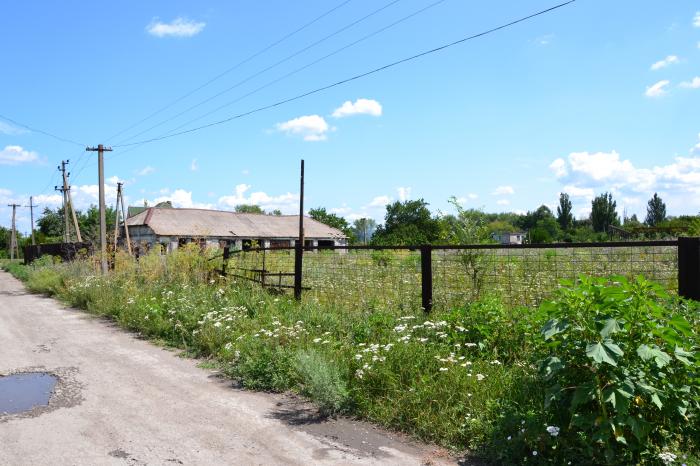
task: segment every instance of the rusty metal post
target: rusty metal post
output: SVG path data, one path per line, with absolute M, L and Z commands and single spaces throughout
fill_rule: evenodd
M 221 274 L 222 276 L 226 277 L 227 272 L 226 272 L 228 261 L 230 257 L 230 246 L 227 244 L 223 249 L 223 258 Z
M 433 286 L 432 263 L 432 247 L 428 245 L 424 245 L 420 247 L 421 261 L 421 274 L 422 296 L 422 308 L 426 313 L 431 312 L 433 304 Z
M 295 249 L 294 295 L 297 300 L 301 300 L 303 278 L 302 274 L 303 266 L 304 234 L 303 221 L 304 217 L 304 161 L 302 158 L 301 163 L 300 192 L 300 201 L 299 224 L 299 237 Z
M 678 292 L 680 296 L 689 299 L 700 301 L 700 237 L 680 237 L 678 240 Z

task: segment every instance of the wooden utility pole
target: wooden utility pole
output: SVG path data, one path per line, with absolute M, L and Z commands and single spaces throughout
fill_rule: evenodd
M 304 240 L 304 229 L 303 225 L 304 215 L 304 161 L 302 158 L 301 163 L 300 192 L 300 202 L 299 225 L 299 236 L 295 251 L 295 264 L 294 291 L 295 299 L 299 300 L 301 298 L 303 279 L 302 280 L 303 262 Z
M 35 231 L 34 222 L 33 211 L 34 207 L 38 207 L 37 206 L 33 204 L 33 197 L 30 196 L 30 204 L 26 207 L 30 208 L 31 231 L 31 233 L 32 245 L 36 245 L 35 236 Z
M 15 252 L 19 258 L 19 254 L 16 229 L 16 209 L 20 205 L 12 203 L 7 206 L 12 208 L 12 226 L 10 246 L 10 250 L 11 260 L 14 260 L 15 256 Z
M 123 183 L 119 182 L 117 184 L 117 195 L 115 211 L 116 217 L 115 223 L 114 242 L 114 248 L 116 253 L 118 241 L 119 231 L 119 223 L 120 203 L 121 205 L 121 210 L 125 231 L 125 237 L 128 251 L 131 256 L 132 253 L 128 228 L 126 224 L 126 213 L 125 206 L 123 198 L 123 191 L 122 189 Z
M 99 194 L 100 233 L 100 251 L 101 269 L 103 274 L 107 274 L 108 268 L 106 253 L 106 219 L 105 204 L 104 181 L 104 151 L 112 151 L 112 149 L 104 147 L 101 143 L 96 147 L 87 147 L 86 151 L 98 152 L 98 172 Z

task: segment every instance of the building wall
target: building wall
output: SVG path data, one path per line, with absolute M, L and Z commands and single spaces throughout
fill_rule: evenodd
M 207 247 L 212 248 L 218 248 L 227 243 L 233 248 L 238 250 L 243 249 L 244 241 L 257 241 L 260 247 L 270 248 L 271 244 L 271 240 L 285 241 L 289 243 L 289 246 L 293 246 L 298 238 L 243 238 L 221 237 L 196 237 L 192 238 L 188 237 L 162 236 L 156 235 L 150 227 L 141 225 L 129 227 L 130 239 L 133 245 L 150 248 L 157 244 L 164 245 L 165 252 L 172 252 L 178 248 L 181 240 L 189 241 L 204 240 Z M 318 246 L 318 240 L 332 240 L 335 246 L 343 246 L 347 244 L 347 239 L 319 238 L 307 238 L 311 241 L 314 248 Z M 123 233 L 120 237 L 124 238 Z

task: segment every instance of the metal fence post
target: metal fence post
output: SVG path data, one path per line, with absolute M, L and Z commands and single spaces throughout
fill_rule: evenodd
M 226 277 L 226 271 L 227 265 L 230 255 L 230 246 L 227 244 L 223 249 L 223 258 L 221 274 L 224 277 Z
M 296 300 L 300 300 L 302 292 L 302 285 L 303 253 L 303 249 L 304 249 L 302 241 L 297 241 L 295 249 L 295 256 L 294 279 L 294 296 Z
M 700 301 L 700 237 L 680 237 L 678 240 L 678 292 L 680 296 L 689 299 Z
M 421 262 L 421 274 L 422 296 L 422 306 L 426 314 L 432 310 L 433 302 L 433 286 L 432 263 L 432 247 L 428 245 L 420 246 Z

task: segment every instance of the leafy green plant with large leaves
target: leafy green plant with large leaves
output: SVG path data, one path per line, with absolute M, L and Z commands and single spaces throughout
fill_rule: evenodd
M 671 451 L 697 452 L 700 442 L 700 366 L 697 306 L 669 295 L 659 286 L 641 277 L 631 280 L 621 277 L 605 279 L 581 277 L 577 283 L 568 282 L 558 291 L 555 299 L 540 307 L 548 320 L 542 329 L 544 356 L 540 364 L 541 375 L 546 384 L 545 407 L 550 421 L 561 427 L 560 446 L 579 457 L 586 457 L 595 464 L 628 464 L 640 462 L 659 463 L 662 453 Z

